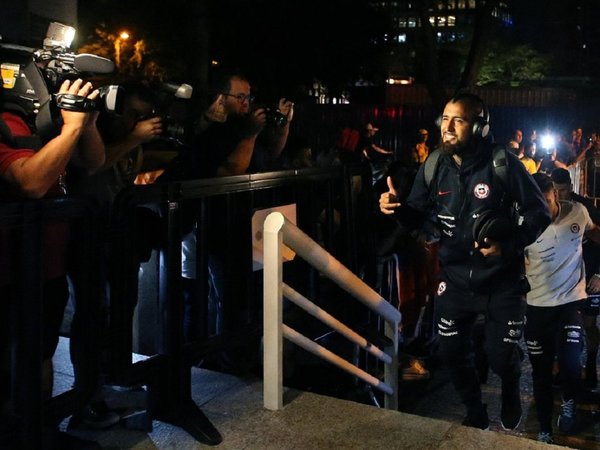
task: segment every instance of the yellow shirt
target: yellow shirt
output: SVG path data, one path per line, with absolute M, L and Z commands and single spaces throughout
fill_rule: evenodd
M 536 162 L 532 159 L 526 156 L 522 157 L 524 158 L 520 158 L 520 160 L 526 168 L 527 172 L 533 175 L 537 172 L 537 166 Z

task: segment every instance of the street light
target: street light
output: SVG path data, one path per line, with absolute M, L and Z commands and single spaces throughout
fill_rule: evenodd
M 120 68 L 121 58 L 121 48 L 122 42 L 127 40 L 130 36 L 128 32 L 126 31 L 122 31 L 115 40 L 114 43 L 115 57 L 115 61 L 117 68 Z

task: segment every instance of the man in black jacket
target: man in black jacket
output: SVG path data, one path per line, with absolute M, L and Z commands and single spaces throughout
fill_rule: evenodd
M 524 311 L 524 296 L 528 289 L 524 273 L 523 248 L 535 240 L 550 222 L 547 206 L 537 186 L 516 157 L 505 150 L 497 150 L 489 137 L 489 116 L 482 100 L 473 94 L 459 94 L 448 102 L 440 119 L 441 142 L 433 164 L 426 161 L 420 168 L 407 201 L 403 204 L 396 202 L 394 185 L 389 181 L 389 191 L 380 197 L 380 211 L 393 216 L 411 229 L 423 228 L 424 224 L 433 222 L 438 230 L 440 240 L 439 257 L 442 270 L 435 300 L 436 317 L 442 358 L 452 368 L 454 385 L 467 409 L 467 416 L 463 424 L 483 429 L 490 427 L 486 407 L 482 402 L 480 385 L 472 354 L 471 330 L 478 315 L 485 315 L 485 348 L 490 366 L 502 379 L 502 401 L 501 422 L 505 429 L 517 429 L 522 415 L 519 383 L 521 370 L 517 344 L 522 335 Z

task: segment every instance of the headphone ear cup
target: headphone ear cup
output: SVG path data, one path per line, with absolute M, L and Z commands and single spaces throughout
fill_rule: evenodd
M 485 119 L 481 117 L 477 117 L 474 122 L 472 129 L 473 136 L 477 137 L 486 138 L 489 133 L 490 129 L 490 125 Z
M 435 125 L 439 128 L 441 128 L 442 121 L 442 117 L 441 115 L 437 117 L 435 121 Z

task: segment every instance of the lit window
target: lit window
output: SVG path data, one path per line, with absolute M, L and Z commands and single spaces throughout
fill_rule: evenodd
M 396 41 L 399 43 L 406 43 L 407 34 L 403 33 L 396 36 Z
M 456 17 L 454 16 L 448 16 L 447 19 L 447 26 L 451 27 L 455 26 L 456 22 Z
M 409 17 L 408 20 L 408 26 L 409 28 L 413 28 L 416 27 L 416 18 L 414 17 Z
M 398 17 L 398 27 L 401 28 L 406 28 L 407 24 L 406 17 Z
M 448 0 L 448 9 L 455 9 L 456 7 L 456 0 Z
M 435 16 L 430 16 L 429 19 L 430 24 L 433 26 L 435 26 L 436 19 L 435 21 Z
M 440 0 L 438 0 L 436 3 L 437 9 L 441 10 L 444 9 L 444 1 Z
M 437 19 L 437 26 L 440 27 L 444 27 L 446 24 L 446 17 L 440 16 L 438 16 Z
M 476 4 L 476 0 L 468 0 L 468 4 L 470 9 L 476 9 L 477 5 Z
M 465 9 L 466 5 L 466 0 L 458 0 L 458 8 L 461 9 Z

